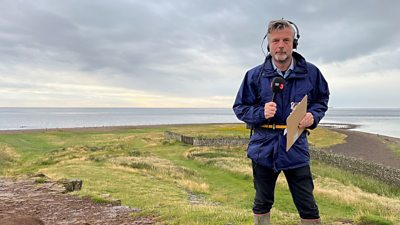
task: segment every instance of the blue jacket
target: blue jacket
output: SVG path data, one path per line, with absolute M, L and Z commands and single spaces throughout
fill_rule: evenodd
M 310 160 L 308 148 L 308 144 L 306 132 L 303 132 L 288 152 L 286 149 L 286 137 L 281 130 L 276 130 L 261 128 L 258 126 L 268 123 L 264 116 L 264 107 L 265 103 L 272 101 L 272 91 L 270 83 L 275 76 L 281 76 L 274 71 L 272 64 L 271 56 L 268 55 L 264 63 L 248 71 L 245 76 L 237 95 L 233 108 L 237 118 L 254 128 L 254 134 L 251 136 L 247 151 L 247 155 L 252 161 L 256 163 L 278 171 L 296 168 L 308 165 Z M 308 128 L 313 130 L 325 114 L 328 107 L 329 93 L 328 84 L 319 70 L 316 66 L 308 62 L 297 52 L 293 52 L 294 63 L 295 62 L 293 71 L 285 78 L 285 87 L 282 93 L 276 93 L 275 100 L 277 107 L 277 111 L 274 117 L 270 119 L 270 124 L 286 124 L 286 119 L 291 112 L 291 104 L 300 102 L 305 95 L 308 95 L 307 111 L 312 113 L 314 118 L 314 124 Z

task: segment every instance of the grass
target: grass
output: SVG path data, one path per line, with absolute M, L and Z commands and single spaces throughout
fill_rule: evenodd
M 317 128 L 315 129 L 310 131 L 310 134 L 308 138 L 310 144 L 314 146 L 319 149 L 322 149 L 330 147 L 338 144 L 342 144 L 346 142 L 345 140 L 347 136 L 347 135 L 330 130 L 322 128 Z
M 235 137 L 248 138 L 250 130 L 246 128 L 245 124 L 221 124 L 209 126 L 210 125 L 200 125 L 202 124 L 194 126 L 184 126 L 174 127 L 168 130 L 175 132 L 179 132 L 188 136 L 203 138 L 212 138 L 231 137 Z
M 363 215 L 358 218 L 356 222 L 359 225 L 393 225 L 393 223 L 391 221 L 384 219 L 383 218 L 371 215 Z
M 394 154 L 398 157 L 400 157 L 400 141 L 390 137 L 382 136 L 378 136 L 381 142 L 387 146 L 388 148 L 392 150 Z
M 2 174 L 6 173 L 8 168 L 17 160 L 20 158 L 20 155 L 16 153 L 16 152 L 14 149 L 3 143 L 0 143 L 0 174 Z
M 106 202 L 110 199 L 120 199 L 124 205 L 140 208 L 133 216 L 155 216 L 159 224 L 252 224 L 252 214 L 251 210 L 254 193 L 250 163 L 246 156 L 245 147 L 194 147 L 174 141 L 164 140 L 163 133 L 166 129 L 192 136 L 215 137 L 248 137 L 248 130 L 241 124 L 216 125 L 202 125 L 159 127 L 98 132 L 64 131 L 54 131 L 8 135 L 4 134 L 0 135 L 0 174 L 10 176 L 16 176 L 40 171 L 53 179 L 70 178 L 78 178 L 83 180 L 83 187 L 81 191 L 74 193 L 83 197 L 88 197 L 98 202 Z M 354 224 L 400 224 L 400 188 L 382 183 L 371 178 L 358 175 L 314 161 L 312 167 L 315 183 L 315 194 L 324 224 L 339 224 L 349 221 Z M 278 178 L 275 196 L 276 201 L 272 213 L 272 224 L 297 224 L 299 220 L 283 175 Z M 321 148 L 344 142 L 346 138 L 338 133 L 323 129 L 315 129 L 309 137 L 313 145 Z
M 390 149 L 399 157 L 400 157 L 400 146 L 398 144 L 394 143 L 391 143 L 387 144 Z

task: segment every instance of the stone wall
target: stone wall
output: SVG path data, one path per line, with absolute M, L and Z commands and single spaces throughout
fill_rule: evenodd
M 194 138 L 193 141 L 193 145 L 196 146 L 241 146 L 246 145 L 249 143 L 249 139 L 247 138 L 226 138 L 210 139 L 198 138 Z
M 393 168 L 378 164 L 377 163 L 369 162 L 354 158 L 319 150 L 311 147 L 310 150 L 310 155 L 312 159 L 318 160 L 333 166 L 347 170 L 353 172 L 370 176 L 387 183 L 396 185 L 400 187 L 400 169 Z M 191 137 L 168 131 L 165 131 L 164 136 L 167 139 L 171 139 L 179 141 L 188 144 L 196 146 L 246 146 L 249 142 L 249 138 L 228 138 L 208 139 Z
M 176 140 L 182 142 L 182 137 L 183 135 L 173 132 L 169 131 L 165 131 L 164 134 L 164 138 L 170 140 Z
M 333 166 L 364 175 L 370 176 L 389 184 L 394 184 L 400 187 L 400 170 L 398 169 L 371 162 L 364 161 L 359 159 L 338 154 L 330 153 L 313 148 L 310 148 L 310 155 L 312 159 L 316 159 Z
M 191 137 L 182 135 L 181 134 L 169 131 L 165 131 L 164 133 L 164 137 L 165 139 L 174 140 L 188 144 L 193 145 L 193 139 L 195 138 Z
M 163 136 L 167 139 L 171 139 L 179 141 L 188 144 L 196 146 L 239 146 L 246 145 L 250 142 L 248 138 L 219 138 L 215 139 L 209 138 L 198 138 L 194 137 L 186 136 L 173 132 L 169 131 L 165 131 Z

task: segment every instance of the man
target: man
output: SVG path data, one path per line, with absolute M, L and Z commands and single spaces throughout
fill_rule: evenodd
M 267 35 L 269 53 L 266 58 L 264 63 L 248 71 L 245 76 L 237 95 L 233 108 L 237 117 L 251 126 L 254 131 L 247 149 L 247 155 L 252 160 L 255 194 L 253 209 L 255 225 L 265 225 L 270 223 L 270 211 L 274 202 L 274 189 L 279 173 L 283 171 L 287 180 L 292 197 L 301 219 L 302 224 L 321 224 L 318 208 L 313 195 L 314 187 L 309 165 L 310 161 L 306 131 L 301 134 L 290 149 L 286 152 L 286 136 L 284 131 L 286 127 L 285 123 L 295 104 L 302 100 L 304 96 L 308 94 L 307 112 L 298 127 L 309 129 L 314 129 L 323 117 L 328 107 L 329 93 L 327 82 L 317 67 L 306 61 L 299 53 L 292 51 L 297 47 L 299 32 L 296 25 L 284 19 L 271 21 L 268 26 Z M 284 77 L 285 87 L 281 93 L 276 93 L 272 102 L 273 95 L 271 84 L 272 79 L 279 76 Z

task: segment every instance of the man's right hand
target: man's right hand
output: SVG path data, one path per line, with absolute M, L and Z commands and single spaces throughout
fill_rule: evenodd
M 270 118 L 274 117 L 275 114 L 277 109 L 276 107 L 276 103 L 274 102 L 269 102 L 265 104 L 264 109 L 264 115 L 266 119 L 270 119 Z

